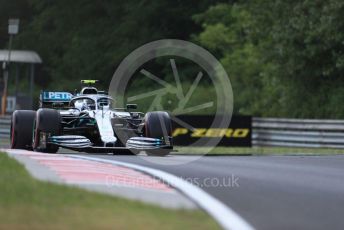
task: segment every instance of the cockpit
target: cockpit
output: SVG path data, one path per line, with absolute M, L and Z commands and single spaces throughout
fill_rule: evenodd
M 73 99 L 70 103 L 70 106 L 75 108 L 79 110 L 79 111 L 88 110 L 97 110 L 97 109 L 101 110 L 106 109 L 110 109 L 113 103 L 113 100 L 109 97 L 94 97 L 96 98 L 88 97 L 81 97 Z
M 80 99 L 76 99 L 72 101 L 71 102 L 71 107 L 77 108 L 77 109 L 81 111 L 86 110 L 94 110 L 96 109 L 96 105 L 94 100 L 90 98 L 78 98 Z

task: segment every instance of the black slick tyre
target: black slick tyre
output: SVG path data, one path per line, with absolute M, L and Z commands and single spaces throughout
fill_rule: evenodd
M 156 112 L 148 112 L 145 116 L 145 136 L 148 137 L 153 138 L 162 139 L 167 143 L 172 146 L 171 140 L 172 132 L 172 126 L 171 119 L 168 113 L 166 112 L 158 111 Z M 171 150 L 172 149 L 156 149 L 154 150 L 146 151 L 148 155 L 159 156 L 165 156 L 169 154 Z
M 60 113 L 56 110 L 52 109 L 43 109 L 39 109 L 36 114 L 36 118 L 34 124 L 34 128 L 33 133 L 34 133 L 32 141 L 32 146 L 35 151 L 50 153 L 55 153 L 58 151 L 59 147 L 56 145 L 46 143 L 48 137 L 61 135 L 61 117 Z
M 32 130 L 33 125 L 35 118 L 36 112 L 31 110 L 17 110 L 13 112 L 11 120 L 10 139 L 10 148 L 15 149 L 27 149 L 27 150 L 31 149 L 32 135 L 33 135 Z

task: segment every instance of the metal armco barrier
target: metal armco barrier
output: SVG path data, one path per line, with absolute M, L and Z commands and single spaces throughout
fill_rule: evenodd
M 0 138 L 3 139 L 9 139 L 10 133 L 11 117 L 9 116 L 4 116 L 6 117 L 1 117 L 0 120 Z
M 290 119 L 268 118 L 253 118 L 252 128 L 253 126 L 252 135 L 252 146 L 274 146 L 297 147 L 311 147 L 318 148 L 322 147 L 329 148 L 344 148 L 344 120 L 327 120 L 305 119 Z

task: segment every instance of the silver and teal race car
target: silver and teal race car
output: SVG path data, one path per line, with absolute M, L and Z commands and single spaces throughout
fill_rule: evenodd
M 152 155 L 166 155 L 173 149 L 172 134 L 172 126 L 170 117 L 168 113 L 160 111 L 143 113 L 134 111 L 138 106 L 134 104 L 129 104 L 124 108 L 114 108 L 114 99 L 102 91 L 98 91 L 96 87 L 90 86 L 97 80 L 82 80 L 82 84 L 88 84 L 78 93 L 72 94 L 68 92 L 58 92 L 42 91 L 40 95 L 40 107 L 37 111 L 27 110 L 17 110 L 12 114 L 11 129 L 11 148 L 18 149 L 29 149 L 42 152 L 55 153 L 61 147 L 78 151 L 89 152 L 111 152 L 115 153 L 130 152 L 136 154 L 142 151 Z

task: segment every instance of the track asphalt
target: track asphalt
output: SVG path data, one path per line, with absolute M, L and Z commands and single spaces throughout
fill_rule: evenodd
M 231 208 L 252 225 L 255 229 L 344 229 L 344 156 L 212 156 L 205 156 L 196 161 L 180 165 L 165 165 L 166 162 L 176 163 L 184 161 L 188 156 L 173 155 L 162 158 L 154 158 L 155 163 L 161 161 L 162 164 L 152 163 L 149 156 L 121 156 L 101 154 L 87 154 L 87 156 L 136 164 L 153 168 L 168 172 L 195 184 Z

